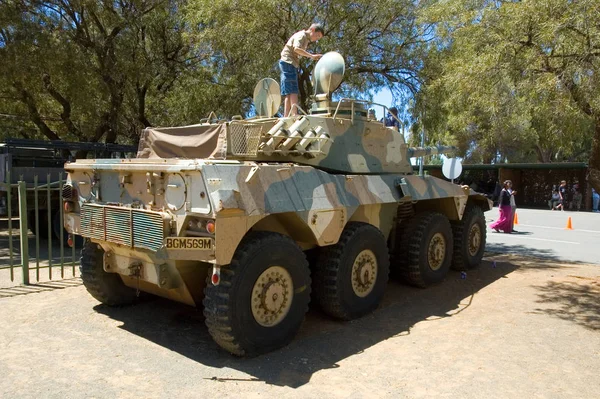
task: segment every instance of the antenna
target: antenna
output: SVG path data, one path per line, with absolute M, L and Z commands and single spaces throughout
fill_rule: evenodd
M 273 78 L 264 78 L 258 82 L 254 89 L 253 102 L 257 116 L 260 116 L 270 118 L 277 112 L 280 106 L 281 102 L 280 86 Z

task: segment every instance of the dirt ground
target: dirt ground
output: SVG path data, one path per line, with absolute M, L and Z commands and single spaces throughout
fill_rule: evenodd
M 101 305 L 88 295 L 78 278 L 23 288 L 0 288 L 0 397 L 89 398 L 122 398 L 275 397 L 359 398 L 364 397 L 458 397 L 462 398 L 501 397 L 598 398 L 600 380 L 600 265 L 566 264 L 549 261 L 488 254 L 479 269 L 462 278 L 460 273 L 452 272 L 443 284 L 426 290 L 415 289 L 395 282 L 390 282 L 383 305 L 372 315 L 347 323 L 332 321 L 316 309 L 311 309 L 300 333 L 290 346 L 276 352 L 252 359 L 237 359 L 218 349 L 209 337 L 200 312 L 193 308 L 159 299 L 124 308 L 109 308 Z

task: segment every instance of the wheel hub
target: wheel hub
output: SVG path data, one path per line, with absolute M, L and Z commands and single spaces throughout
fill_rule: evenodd
M 359 253 L 354 262 L 352 268 L 352 287 L 355 294 L 360 297 L 365 297 L 373 290 L 377 277 L 378 266 L 376 256 L 372 251 L 367 249 Z
M 279 266 L 272 266 L 263 272 L 256 281 L 253 288 L 251 304 L 253 317 L 258 324 L 265 327 L 272 327 L 278 324 L 285 318 L 291 307 L 293 290 L 293 284 L 292 279 L 287 270 Z
M 436 233 L 432 238 L 429 244 L 428 253 L 428 260 L 430 268 L 435 271 L 440 269 L 444 263 L 446 250 L 446 241 L 444 237 L 441 233 Z
M 478 224 L 473 224 L 469 230 L 468 243 L 468 249 L 470 256 L 476 256 L 480 248 L 481 244 L 481 230 Z

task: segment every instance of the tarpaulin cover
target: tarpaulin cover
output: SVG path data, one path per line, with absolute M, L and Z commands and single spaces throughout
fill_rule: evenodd
M 196 125 L 177 127 L 151 128 L 147 128 L 142 131 L 139 143 L 137 158 L 164 158 L 205 159 L 209 158 L 218 159 L 225 159 L 226 155 L 226 135 L 227 129 L 226 124 L 212 124 L 210 125 Z

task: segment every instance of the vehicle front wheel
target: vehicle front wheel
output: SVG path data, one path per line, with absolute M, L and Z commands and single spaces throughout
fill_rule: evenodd
M 217 286 L 213 285 L 209 273 L 203 302 L 205 319 L 209 332 L 217 344 L 234 355 L 242 356 L 247 355 L 253 356 L 280 348 L 291 342 L 302 324 L 310 299 L 310 290 L 311 284 L 309 266 L 304 253 L 294 240 L 284 235 L 272 232 L 251 232 L 239 245 L 230 264 L 221 268 L 220 281 Z
M 103 258 L 104 252 L 97 244 L 87 241 L 84 245 L 81 252 L 80 269 L 80 274 L 84 285 L 91 296 L 104 304 L 111 306 L 119 306 L 131 304 L 137 300 L 136 290 L 126 286 L 122 281 L 118 274 L 105 272 L 103 266 Z

